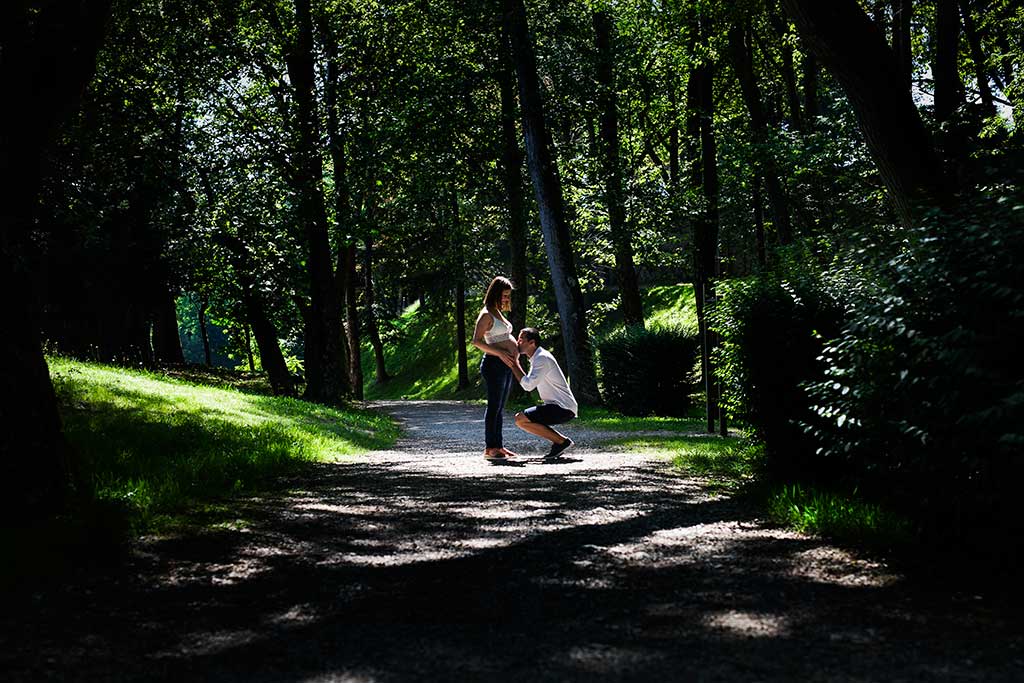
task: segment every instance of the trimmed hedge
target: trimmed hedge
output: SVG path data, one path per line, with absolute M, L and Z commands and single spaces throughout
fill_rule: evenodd
M 690 393 L 693 388 L 692 373 L 699 349 L 696 333 L 677 327 L 647 329 L 629 328 L 613 333 L 597 345 L 603 380 L 603 397 L 608 406 L 626 415 L 653 415 L 677 417 L 685 416 L 691 405 Z

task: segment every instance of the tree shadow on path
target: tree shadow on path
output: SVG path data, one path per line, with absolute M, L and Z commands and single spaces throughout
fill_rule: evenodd
M 1022 680 L 1022 638 L 1010 613 L 967 596 L 939 595 L 912 588 L 881 565 L 809 538 L 766 527 L 742 500 L 710 497 L 698 481 L 682 478 L 656 460 L 586 450 L 564 467 L 492 468 L 474 452 L 446 452 L 435 458 L 411 459 L 407 453 L 383 454 L 355 464 L 313 466 L 289 493 L 241 501 L 234 510 L 240 522 L 196 536 L 154 539 L 140 545 L 127 570 L 108 577 L 86 572 L 64 589 L 34 596 L 3 618 L 1 665 L 10 680 L 328 680 L 351 681 L 458 680 L 592 681 L 597 680 Z

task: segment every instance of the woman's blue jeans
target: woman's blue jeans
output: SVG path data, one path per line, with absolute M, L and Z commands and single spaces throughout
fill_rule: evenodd
M 485 413 L 485 440 L 486 448 L 501 448 L 503 444 L 502 434 L 504 406 L 510 390 L 513 376 L 510 368 L 496 356 L 485 354 L 480 366 L 480 371 L 486 384 L 487 398 L 487 407 Z

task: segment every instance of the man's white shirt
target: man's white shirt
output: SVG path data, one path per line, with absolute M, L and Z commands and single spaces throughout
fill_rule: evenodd
M 538 346 L 530 360 L 530 370 L 519 382 L 525 391 L 529 392 L 536 389 L 544 403 L 552 403 L 571 411 L 574 415 L 578 415 L 578 405 L 556 360 L 550 352 L 543 348 Z

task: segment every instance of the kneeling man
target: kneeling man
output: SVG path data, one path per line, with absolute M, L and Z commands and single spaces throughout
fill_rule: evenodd
M 578 405 L 554 356 L 541 346 L 541 336 L 537 329 L 528 327 L 520 331 L 517 341 L 519 352 L 530 357 L 530 373 L 524 373 L 518 359 L 507 362 L 516 378 L 526 392 L 537 390 L 544 404 L 529 408 L 515 415 L 515 425 L 526 431 L 551 441 L 552 446 L 546 458 L 555 458 L 574 444 L 572 440 L 552 428 L 553 425 L 565 423 L 575 418 L 578 412 Z

